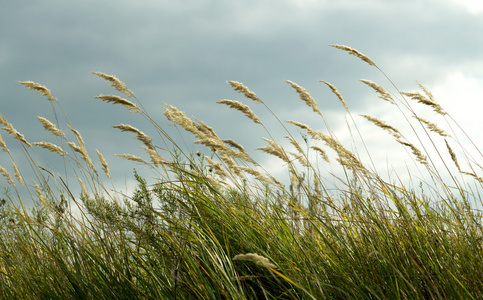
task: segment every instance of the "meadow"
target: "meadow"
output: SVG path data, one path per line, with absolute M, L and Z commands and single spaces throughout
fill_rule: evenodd
M 149 136 L 134 126 L 122 123 L 113 127 L 136 139 L 144 152 L 144 158 L 130 154 L 116 154 L 158 174 L 153 185 L 134 171 L 137 186 L 132 195 L 121 196 L 104 184 L 111 176 L 107 160 L 100 150 L 89 154 L 81 133 L 71 124 L 61 105 L 47 87 L 29 80 L 18 83 L 42 95 L 62 122 L 39 117 L 40 123 L 56 142 L 30 142 L 1 114 L 0 119 L 4 136 L 0 136 L 0 154 L 11 158 L 12 166 L 0 166 L 4 189 L 0 204 L 0 296 L 5 299 L 483 299 L 483 283 L 481 207 L 481 152 L 424 85 L 419 84 L 420 91 L 402 92 L 387 78 L 393 93 L 369 79 L 360 82 L 374 91 L 375 101 L 387 102 L 407 123 L 406 128 L 396 128 L 387 121 L 366 114 L 354 115 L 335 86 L 322 80 L 346 113 L 349 122 L 362 117 L 383 135 L 391 136 L 407 153 L 406 159 L 426 173 L 427 182 L 390 180 L 375 171 L 371 162 L 341 142 L 330 128 L 316 101 L 305 88 L 292 81 L 287 81 L 303 104 L 320 118 L 321 129 L 293 120 L 281 120 L 273 114 L 285 136 L 274 136 L 247 103 L 225 99 L 217 102 L 243 114 L 269 136 L 257 150 L 277 159 L 285 172 L 284 179 L 274 176 L 252 158 L 251 152 L 234 140 L 221 138 L 206 122 L 189 117 L 176 107 L 166 104 L 163 112 L 168 122 L 193 136 L 194 145 L 203 145 L 206 151 L 194 151 L 182 146 L 164 129 L 165 125 L 155 121 L 129 88 L 114 75 L 92 72 L 113 87 L 115 95 L 98 95 L 97 100 L 122 107 L 149 122 L 157 136 Z M 76 181 L 67 181 L 62 174 L 41 161 L 36 153 L 42 151 L 55 152 L 67 167 L 72 166 Z M 227 81 L 251 105 L 257 105 L 271 113 L 271 108 L 242 82 Z M 6 142 L 21 149 L 35 176 L 26 180 Z M 348 46 L 330 45 L 353 56 L 385 75 L 371 58 Z M 418 110 L 429 110 L 443 120 L 450 132 L 421 116 Z M 328 172 L 328 163 L 337 165 L 343 173 Z M 34 206 L 26 208 L 24 196 L 26 190 Z M 304 132 L 303 139 L 294 132 Z

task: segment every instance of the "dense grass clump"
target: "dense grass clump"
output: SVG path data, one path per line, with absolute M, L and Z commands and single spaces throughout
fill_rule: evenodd
M 166 105 L 164 114 L 170 122 L 194 135 L 198 139 L 193 143 L 206 146 L 208 155 L 181 148 L 161 125 L 153 120 L 132 92 L 115 76 L 94 72 L 131 101 L 116 95 L 99 95 L 97 99 L 124 107 L 150 121 L 163 143 L 160 147 L 153 138 L 131 125 L 121 123 L 113 128 L 136 136 L 146 153 L 146 159 L 130 154 L 120 154 L 116 156 L 145 165 L 157 174 L 156 182 L 150 184 L 135 171 L 137 187 L 134 193 L 123 197 L 105 186 L 101 177 L 110 177 L 109 165 L 101 152 L 97 151 L 98 162 L 94 163 L 81 135 L 63 114 L 67 124 L 54 123 L 41 116 L 38 120 L 58 141 L 30 143 L 0 114 L 1 128 L 14 139 L 30 164 L 35 175 L 33 186 L 26 183 L 5 141 L 0 136 L 0 147 L 12 160 L 13 178 L 3 166 L 0 171 L 5 179 L 5 195 L 0 202 L 0 294 L 2 298 L 59 299 L 359 299 L 480 299 L 483 293 L 482 230 L 478 205 L 482 205 L 479 193 L 483 179 L 479 176 L 481 155 L 475 159 L 462 145 L 461 141 L 418 114 L 411 103 L 415 101 L 425 105 L 443 119 L 451 130 L 457 125 L 426 88 L 420 84 L 421 92 L 390 92 L 372 81 L 361 80 L 383 100 L 394 106 L 409 125 L 406 132 L 370 115 L 361 116 L 391 136 L 409 153 L 408 159 L 430 178 L 419 186 L 403 180 L 390 180 L 377 173 L 371 157 L 363 161 L 361 153 L 351 151 L 338 140 L 309 92 L 294 82 L 286 81 L 327 127 L 323 130 L 292 120 L 279 123 L 287 136 L 281 143 L 267 130 L 266 146 L 256 149 L 277 158 L 289 176 L 285 178 L 276 178 L 264 170 L 240 144 L 233 140 L 220 138 L 211 127 L 199 120 L 192 120 L 174 106 Z M 77 181 L 69 180 L 38 160 L 35 152 L 40 147 L 56 153 L 66 162 L 72 163 Z M 265 130 L 264 122 L 244 103 L 226 99 L 219 102 L 241 112 Z M 54 112 L 62 111 L 58 101 L 45 86 L 32 82 L 19 82 L 28 88 L 39 92 L 51 102 Z M 259 97 L 240 82 L 228 81 L 233 89 L 272 112 Z M 335 86 L 322 80 L 340 101 L 353 125 L 356 118 Z M 372 67 L 379 68 L 370 58 L 347 46 L 331 45 L 361 59 Z M 29 195 L 35 204 L 32 208 L 25 208 L 23 194 Z M 304 143 L 298 141 L 291 133 L 294 129 L 304 133 Z M 330 171 L 324 166 L 335 162 L 340 171 Z M 68 128 L 75 141 L 70 141 L 63 127 Z

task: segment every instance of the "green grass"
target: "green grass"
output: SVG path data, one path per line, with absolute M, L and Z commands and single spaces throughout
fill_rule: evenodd
M 158 175 L 153 185 L 134 172 L 138 187 L 132 195 L 121 197 L 104 185 L 101 162 L 93 162 L 78 131 L 71 130 L 76 142 L 68 144 L 68 135 L 58 135 L 56 144 L 68 154 L 62 158 L 66 166 L 72 165 L 79 182 L 69 181 L 37 158 L 36 149 L 2 117 L 3 129 L 15 140 L 33 169 L 36 185 L 31 187 L 21 180 L 21 171 L 13 171 L 18 182 L 3 168 L 2 173 L 6 180 L 5 197 L 0 203 L 0 295 L 6 299 L 320 299 L 480 299 L 483 294 L 482 230 L 479 210 L 482 179 L 476 173 L 482 169 L 471 156 L 458 138 L 446 136 L 424 121 L 416 119 L 415 100 L 425 105 L 418 108 L 433 110 L 453 128 L 458 126 L 421 84 L 422 93 L 388 92 L 372 82 L 363 81 L 384 100 L 391 103 L 408 123 L 408 131 L 417 138 L 411 141 L 398 129 L 371 117 L 364 117 L 379 127 L 373 129 L 392 135 L 402 148 L 408 151 L 408 161 L 419 166 L 430 180 L 414 186 L 403 181 L 390 182 L 360 159 L 361 153 L 354 153 L 341 144 L 329 127 L 323 130 L 295 122 L 279 124 L 291 143 L 283 146 L 267 131 L 271 139 L 259 150 L 277 157 L 290 178 L 274 178 L 258 165 L 240 145 L 219 138 L 210 127 L 198 120 L 193 121 L 174 107 L 166 105 L 165 115 L 171 122 L 195 135 L 198 143 L 206 146 L 207 156 L 180 147 L 161 125 L 153 120 L 132 92 L 114 77 L 96 73 L 135 103 L 117 96 L 98 96 L 102 100 L 124 106 L 150 122 L 164 144 L 155 146 L 152 139 L 136 128 L 117 128 L 135 135 L 145 148 L 148 160 L 129 155 L 122 158 L 137 161 Z M 57 122 L 58 131 L 70 124 L 59 103 L 46 88 L 34 83 L 22 82 L 25 86 L 47 96 L 56 115 L 60 110 L 66 121 L 65 125 Z M 326 122 L 307 90 L 289 82 L 305 103 Z M 229 82 L 235 90 L 271 110 L 241 83 Z M 224 102 L 265 128 L 249 108 L 233 102 Z M 319 151 L 307 145 L 318 145 L 332 164 L 339 164 L 341 173 L 329 173 Z M 356 136 L 359 132 L 353 115 L 334 86 L 326 83 L 343 103 Z M 301 144 L 291 135 L 294 128 L 307 134 L 305 144 Z M 359 52 L 337 46 L 377 68 L 376 64 Z M 22 196 L 26 191 L 34 201 L 34 208 L 25 208 Z M 15 162 L 5 143 L 0 139 L 2 150 Z M 446 148 L 436 147 L 442 140 Z M 83 190 L 78 196 L 73 190 Z

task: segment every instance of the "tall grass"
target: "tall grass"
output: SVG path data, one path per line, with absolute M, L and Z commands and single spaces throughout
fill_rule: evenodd
M 38 119 L 58 142 L 29 142 L 2 116 L 0 120 L 4 131 L 14 139 L 34 172 L 33 185 L 25 181 L 4 139 L 0 138 L 0 148 L 13 160 L 12 172 L 1 166 L 0 171 L 5 179 L 5 196 L 0 203 L 0 293 L 3 298 L 60 299 L 88 298 L 93 299 L 378 299 L 480 299 L 483 292 L 482 231 L 479 211 L 481 183 L 481 152 L 475 159 L 464 147 L 461 139 L 420 116 L 413 103 L 418 102 L 435 111 L 452 131 L 459 127 L 422 84 L 420 92 L 401 92 L 391 83 L 394 94 L 370 80 L 360 80 L 376 92 L 380 99 L 391 104 L 409 126 L 403 130 L 370 115 L 361 115 L 383 134 L 390 134 L 408 153 L 408 160 L 418 165 L 429 180 L 421 183 L 421 188 L 403 179 L 392 181 L 377 173 L 369 145 L 363 144 L 359 153 L 344 145 L 330 128 L 316 101 L 306 89 L 291 81 L 287 81 L 301 100 L 327 125 L 324 130 L 293 120 L 281 121 L 274 115 L 286 137 L 274 136 L 249 106 L 238 101 L 224 99 L 219 102 L 241 112 L 267 132 L 266 145 L 256 149 L 277 158 L 289 178 L 276 178 L 270 174 L 236 141 L 222 138 L 204 122 L 188 117 L 174 106 L 166 105 L 164 114 L 169 121 L 196 137 L 195 144 L 206 146 L 206 155 L 182 147 L 151 117 L 131 90 L 114 76 L 93 72 L 129 100 L 116 95 L 101 95 L 94 98 L 116 105 L 120 105 L 150 122 L 158 136 L 153 138 L 129 124 L 112 126 L 128 134 L 134 134 L 145 152 L 144 158 L 129 154 L 117 154 L 122 158 L 140 163 L 157 174 L 156 182 L 150 184 L 135 172 L 137 187 L 134 193 L 123 197 L 105 186 L 105 179 L 111 176 L 108 163 L 99 150 L 95 160 L 88 151 L 81 134 L 70 122 L 58 101 L 45 86 L 31 82 L 19 83 L 40 93 L 50 101 L 55 116 L 63 116 L 64 122 Z M 71 165 L 78 182 L 68 181 L 62 173 L 47 166 L 36 153 L 47 150 L 57 153 L 65 166 Z M 353 138 L 364 140 L 354 115 L 334 85 L 322 80 L 344 106 Z M 240 82 L 228 81 L 233 89 L 272 112 L 264 101 Z M 331 45 L 359 58 L 371 67 L 380 68 L 370 58 L 356 50 L 345 46 Z M 328 162 L 338 164 L 341 172 L 330 171 Z M 297 140 L 295 130 L 305 132 L 305 141 Z M 26 200 L 35 202 L 34 208 L 25 208 Z M 443 140 L 446 148 L 439 147 Z

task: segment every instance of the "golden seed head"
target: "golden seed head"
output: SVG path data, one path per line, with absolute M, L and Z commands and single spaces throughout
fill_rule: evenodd
M 152 138 L 148 136 L 138 129 L 130 125 L 124 124 L 119 124 L 121 125 L 116 125 L 111 127 L 119 129 L 124 132 L 131 132 L 136 134 L 138 140 L 145 144 L 148 148 L 153 149 L 154 149 L 154 145 L 152 143 Z
M 48 89 L 44 86 L 34 82 L 30 81 L 26 81 L 22 82 L 23 81 L 19 81 L 17 82 L 26 87 L 30 90 L 34 90 L 36 91 L 47 98 L 48 100 L 53 101 L 57 101 L 57 100 L 51 93 L 49 89 Z
M 131 90 L 127 89 L 126 85 L 115 76 L 113 75 L 109 75 L 99 72 L 91 72 L 91 73 L 100 77 L 106 80 L 107 81 L 111 82 L 110 86 L 129 97 L 135 97 L 134 93 Z
M 48 120 L 45 118 L 38 116 L 37 118 L 42 124 L 45 129 L 49 131 L 54 135 L 63 138 L 65 138 L 65 134 L 52 123 Z
M 379 98 L 380 98 L 393 104 L 395 104 L 395 100 L 392 97 L 384 88 L 373 82 L 369 80 L 361 79 L 360 81 L 373 89 L 379 94 Z
M 343 105 L 346 110 L 346 111 L 350 112 L 349 111 L 348 107 L 342 96 L 335 86 L 325 81 L 321 80 L 318 81 L 321 82 L 327 85 L 338 98 Z
M 233 260 L 248 260 L 253 262 L 258 265 L 266 268 L 273 269 L 277 268 L 277 266 L 271 263 L 268 258 L 259 255 L 254 253 L 248 253 L 244 254 L 239 254 L 234 257 L 233 256 Z
M 2 138 L 0 134 L 0 148 L 1 148 L 6 152 L 10 153 L 9 149 L 7 148 L 6 144 Z
M 14 168 L 15 176 L 18 182 L 23 186 L 23 179 L 21 175 L 20 171 L 15 163 L 16 162 L 12 162 L 13 168 Z
M 291 81 L 287 80 L 284 81 L 288 83 L 296 90 L 296 91 L 299 95 L 300 99 L 306 103 L 307 105 L 313 109 L 313 111 L 320 115 L 321 115 L 321 113 L 316 102 L 306 89 Z
M 254 101 L 259 104 L 263 103 L 254 92 L 251 91 L 245 86 L 241 83 L 236 81 L 228 81 L 228 82 L 232 87 L 234 90 L 240 93 L 244 94 L 245 97 Z
M 218 101 L 217 103 L 226 105 L 239 111 L 243 113 L 250 119 L 256 123 L 261 124 L 260 120 L 249 107 L 248 105 L 245 105 L 240 102 L 231 100 L 223 99 L 225 100 Z
M 444 137 L 448 137 L 449 135 L 443 130 L 436 125 L 436 124 L 429 121 L 423 118 L 416 116 L 413 117 L 427 125 L 427 128 L 431 130 L 430 131 L 437 133 L 441 136 Z
M 447 147 L 449 153 L 453 162 L 454 162 L 459 171 L 461 172 L 461 169 L 459 163 L 458 163 L 456 155 L 452 149 L 449 145 L 449 144 L 445 138 L 445 143 Z
M 67 153 L 60 147 L 54 144 L 47 142 L 35 142 L 37 143 L 33 143 L 32 145 L 41 147 L 50 151 L 58 154 L 61 156 L 65 156 Z
M 151 165 L 148 162 L 139 157 L 135 156 L 131 154 L 115 154 L 116 157 L 118 157 L 129 160 L 146 164 L 147 165 Z
M 109 169 L 108 164 L 101 152 L 100 152 L 96 149 L 97 154 L 100 162 L 101 162 L 103 169 L 104 172 L 107 177 L 110 178 L 110 173 Z
M 11 176 L 1 165 L 0 167 L 0 172 L 3 176 L 8 184 L 13 185 L 14 185 L 14 181 L 13 181 Z
M 335 44 L 331 44 L 330 47 L 333 47 L 347 52 L 351 55 L 353 55 L 359 58 L 367 63 L 372 66 L 377 67 L 377 65 L 367 56 L 357 50 L 347 46 Z
M 141 110 L 137 105 L 126 99 L 113 95 L 104 95 L 100 95 L 93 98 L 95 98 L 110 103 L 122 105 L 130 110 L 130 112 L 137 113 L 141 112 Z

